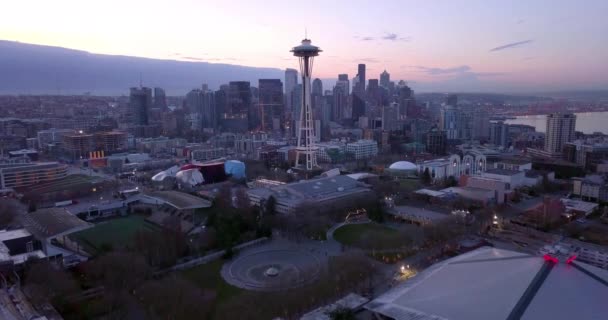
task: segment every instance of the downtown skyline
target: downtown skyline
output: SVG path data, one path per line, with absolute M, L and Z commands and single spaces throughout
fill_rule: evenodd
M 258 2 L 210 3 L 203 1 L 131 1 L 124 3 L 109 1 L 84 4 L 68 0 L 34 4 L 39 9 L 30 13 L 33 1 L 22 1 L 10 4 L 5 8 L 6 16 L 0 22 L 0 39 L 84 50 L 95 53 L 276 68 L 297 68 L 297 62 L 288 51 L 303 38 L 306 28 L 309 38 L 325 51 L 315 61 L 313 77 L 336 80 L 338 73 L 346 73 L 353 78 L 358 63 L 366 63 L 369 80 L 376 78 L 386 68 L 394 80 L 406 80 L 416 91 L 436 91 L 523 92 L 561 90 L 593 90 L 608 87 L 608 66 L 602 61 L 608 54 L 608 44 L 602 31 L 608 29 L 608 22 L 600 16 L 608 9 L 608 3 L 601 1 L 586 1 L 583 6 L 561 1 L 559 6 L 553 1 L 538 1 L 508 4 L 496 1 L 455 1 L 418 4 L 413 2 L 388 1 L 378 5 L 360 1 L 323 3 L 312 1 L 305 4 L 271 1 L 262 6 Z M 146 14 L 132 14 L 138 11 Z

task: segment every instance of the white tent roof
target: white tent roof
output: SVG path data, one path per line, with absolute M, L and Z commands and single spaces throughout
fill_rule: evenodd
M 414 164 L 408 161 L 399 161 L 394 163 L 389 166 L 389 169 L 398 170 L 417 170 L 417 166 Z

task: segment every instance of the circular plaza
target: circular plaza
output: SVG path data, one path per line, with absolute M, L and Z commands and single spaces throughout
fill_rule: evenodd
M 240 253 L 237 257 L 232 260 L 225 263 L 221 271 L 222 277 L 230 284 L 244 289 L 262 291 L 276 291 L 289 289 L 302 286 L 313 282 L 318 278 L 321 271 L 321 263 L 319 258 L 312 253 L 298 249 L 284 248 L 265 249 L 259 248 Z

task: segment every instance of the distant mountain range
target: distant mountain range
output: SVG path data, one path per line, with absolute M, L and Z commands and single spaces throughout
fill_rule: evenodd
M 0 94 L 82 94 L 86 92 L 96 95 L 113 95 L 128 94 L 128 88 L 139 84 L 141 74 L 144 86 L 165 88 L 168 95 L 182 95 L 191 89 L 200 87 L 204 83 L 209 84 L 210 88 L 217 88 L 222 84 L 232 81 L 250 81 L 252 86 L 256 86 L 259 78 L 276 78 L 283 79 L 284 73 L 281 69 L 248 67 L 244 66 L 203 62 L 192 62 L 97 54 L 76 50 L 57 47 L 28 44 L 17 42 L 0 40 Z

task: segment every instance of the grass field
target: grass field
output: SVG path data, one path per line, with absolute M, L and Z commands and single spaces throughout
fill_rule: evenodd
M 374 223 L 370 223 L 366 224 L 352 224 L 343 226 L 337 229 L 334 233 L 334 239 L 343 244 L 360 248 L 366 250 L 380 250 L 397 249 L 407 247 L 412 241 L 407 235 L 394 229 Z
M 137 215 L 131 215 L 131 216 L 109 220 L 109 221 L 99 223 L 95 227 L 72 234 L 69 237 L 82 245 L 87 252 L 94 253 L 100 250 L 103 245 L 109 245 L 116 248 L 127 246 L 132 242 L 133 238 L 138 232 L 143 230 L 156 231 L 160 231 L 159 227 L 149 222 L 145 221 L 144 217 Z
M 226 282 L 225 282 L 220 273 L 222 266 L 225 261 L 220 259 L 215 261 L 182 271 L 181 274 L 184 278 L 190 281 L 203 290 L 211 290 L 215 291 L 217 295 L 216 306 L 243 292 L 242 289 L 232 286 Z

